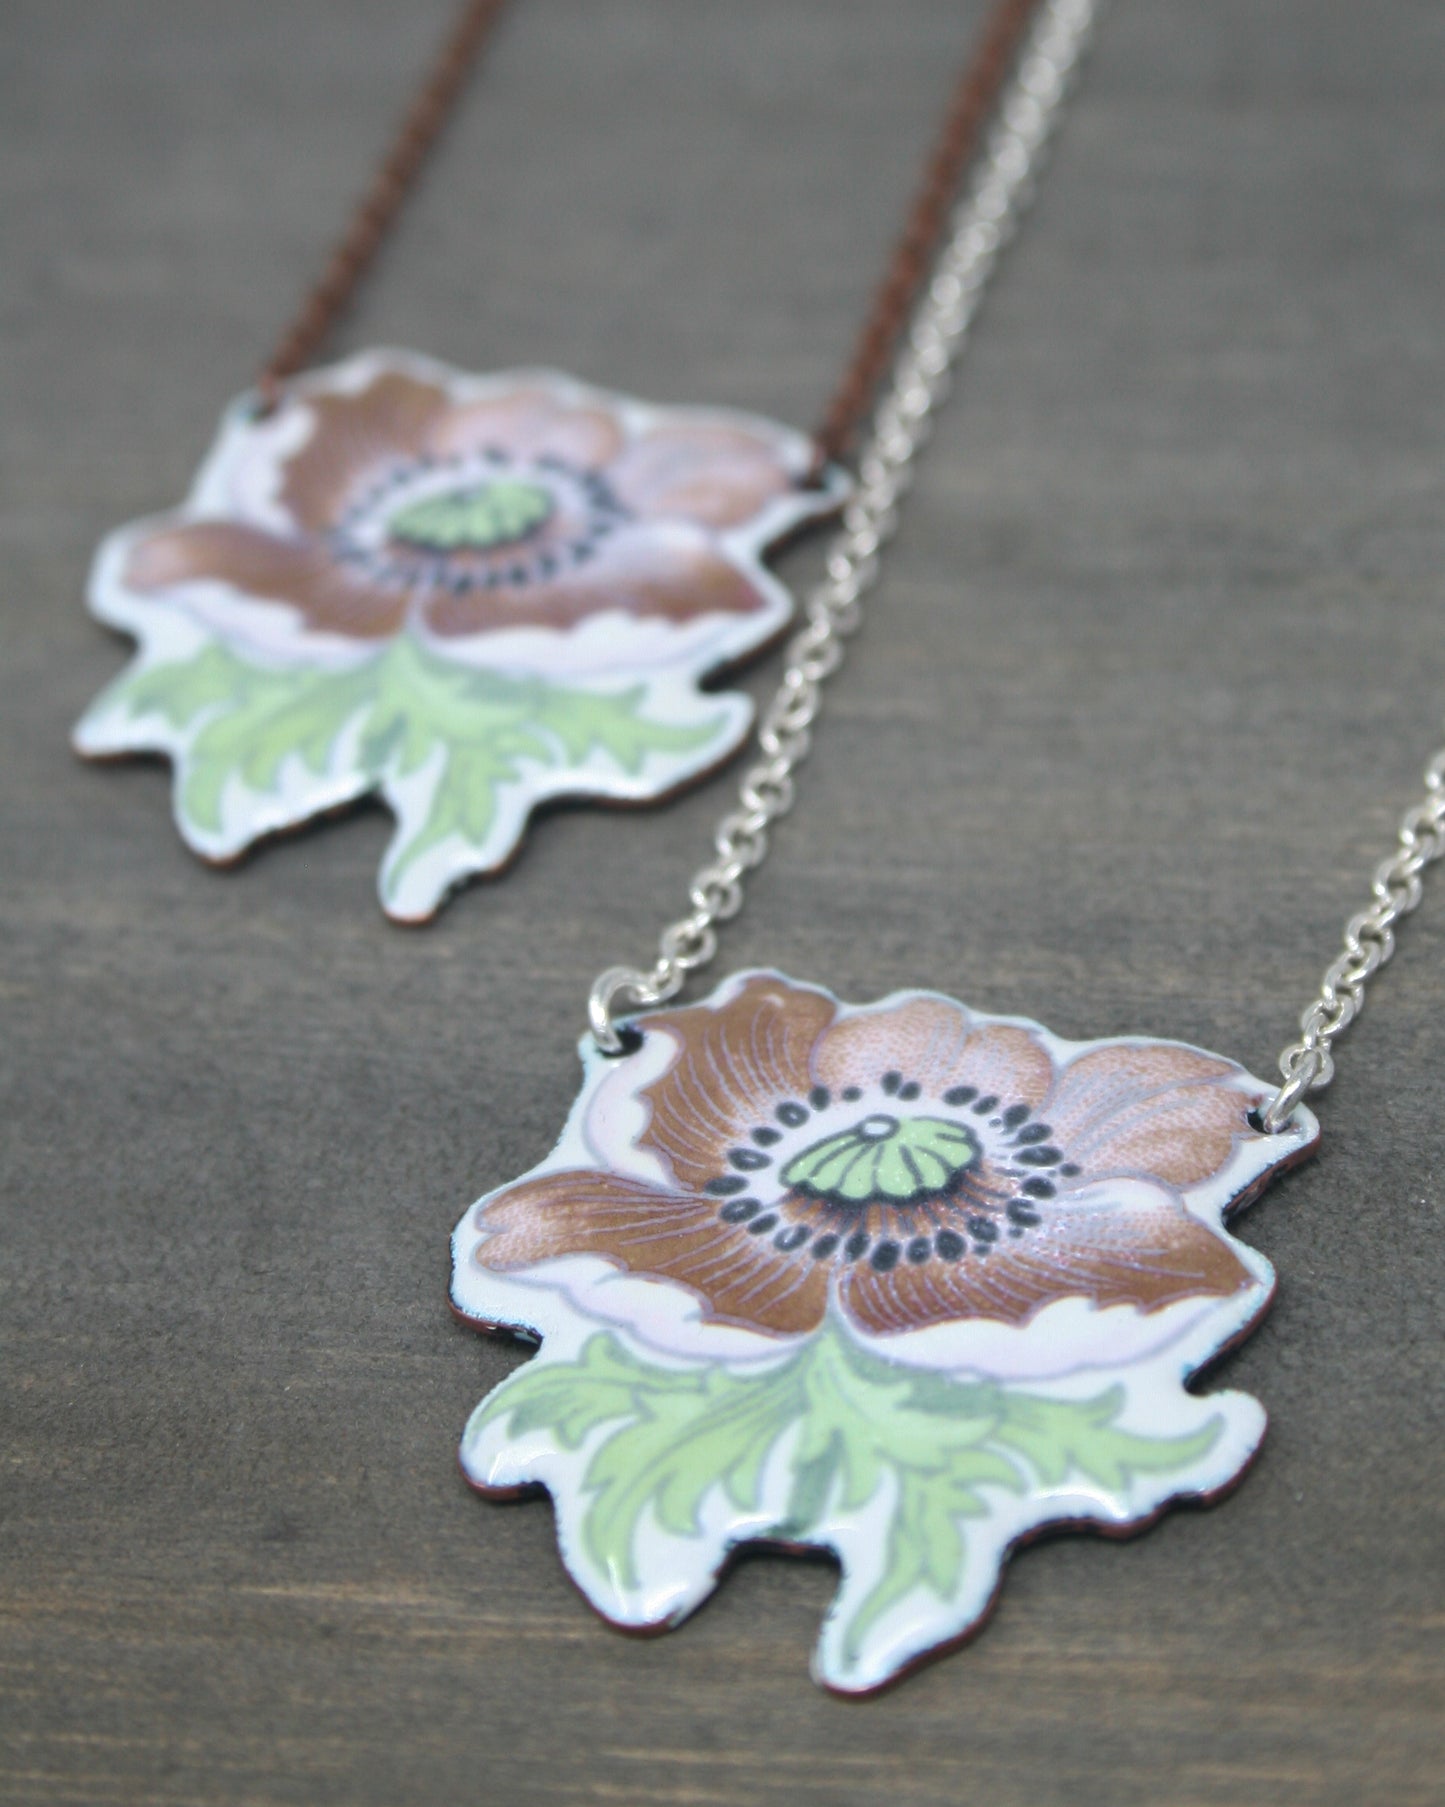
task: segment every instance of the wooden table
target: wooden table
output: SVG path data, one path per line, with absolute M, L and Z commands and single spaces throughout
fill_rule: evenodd
M 1445 902 L 1431 895 L 1343 1052 L 1321 1159 L 1280 1186 L 1248 1221 L 1283 1280 L 1271 1320 L 1225 1371 L 1274 1415 L 1265 1455 L 1234 1501 L 1122 1546 L 1065 1538 L 1021 1558 L 986 1637 L 867 1705 L 816 1692 L 805 1657 L 834 1580 L 826 1562 L 749 1559 L 685 1630 L 640 1644 L 598 1624 L 562 1577 L 546 1505 L 483 1505 L 457 1477 L 454 1444 L 470 1405 L 521 1357 L 455 1326 L 446 1311 L 447 1234 L 464 1203 L 542 1156 L 573 1097 L 579 1010 L 596 969 L 643 955 L 704 849 L 724 784 L 648 813 L 555 813 L 503 883 L 470 889 L 425 933 L 388 927 L 371 894 L 386 821 L 368 812 L 213 875 L 181 848 L 158 767 L 82 768 L 66 729 L 123 655 L 80 606 L 89 550 L 107 526 L 169 504 L 317 261 L 447 12 L 442 0 L 9 0 L 3 58 L 0 701 L 4 1362 L 2 1799 L 19 1803 L 754 1803 L 1425 1807 L 1441 1789 L 1441 1074 L 1445 1064 Z M 1118 0 L 1032 220 L 1002 273 L 790 822 L 725 955 L 824 979 L 854 999 L 923 982 L 1078 1036 L 1138 1031 L 1192 1039 L 1268 1071 L 1437 740 L 1444 666 L 1445 18 L 1431 2 Z M 810 421 L 840 364 L 976 9 L 935 0 L 538 1 L 520 5 L 345 338 L 414 345 L 477 367 L 547 361 L 665 401 L 714 400 Z

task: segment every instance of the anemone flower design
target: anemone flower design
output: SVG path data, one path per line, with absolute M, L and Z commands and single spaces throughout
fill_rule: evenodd
M 772 972 L 733 978 L 703 1004 L 644 1015 L 636 1049 L 610 1061 L 583 1043 L 584 1087 L 554 1154 L 468 1211 L 454 1236 L 453 1306 L 466 1321 L 542 1339 L 540 1353 L 478 1406 L 463 1441 L 463 1470 L 480 1491 L 504 1493 L 540 1483 L 554 1496 L 563 1558 L 587 1596 L 607 1618 L 630 1627 L 675 1624 L 710 1592 L 730 1552 L 750 1540 L 825 1547 L 840 1558 L 844 1579 L 818 1648 L 817 1674 L 840 1692 L 867 1692 L 976 1627 L 990 1606 L 1008 1550 L 1046 1526 L 1082 1522 L 1119 1535 L 1148 1523 L 1174 1498 L 1215 1496 L 1241 1473 L 1263 1434 L 1263 1410 L 1241 1393 L 1190 1394 L 1188 1379 L 1258 1322 L 1273 1291 L 1270 1264 L 1225 1229 L 1224 1218 L 1313 1145 L 1318 1129 L 1306 1113 L 1272 1137 L 1251 1122 L 1270 1089 L 1231 1061 L 1178 1043 L 1132 1038 L 1070 1044 L 1027 1020 L 990 1017 L 923 991 L 856 1008 Z
M 176 762 L 175 813 L 183 838 L 205 858 L 228 862 L 260 838 L 376 792 L 399 822 L 380 880 L 384 908 L 401 921 L 430 916 L 453 885 L 506 863 L 538 802 L 561 796 L 639 802 L 660 798 L 723 761 L 747 736 L 752 706 L 738 693 L 703 694 L 701 681 L 761 648 L 787 625 L 792 601 L 761 561 L 766 550 L 807 521 L 837 509 L 846 486 L 836 471 L 810 485 L 813 446 L 804 436 L 752 415 L 649 406 L 543 370 L 473 377 L 407 353 L 369 352 L 295 380 L 268 415 L 246 396 L 233 406 L 187 500 L 176 512 L 123 527 L 99 548 L 90 586 L 92 612 L 140 642 L 139 656 L 78 724 L 75 745 L 90 757 L 158 751 Z

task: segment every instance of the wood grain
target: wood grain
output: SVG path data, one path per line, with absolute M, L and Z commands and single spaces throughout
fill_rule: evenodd
M 443 1 L 8 0 L 0 97 L 0 537 L 0 1087 L 4 1357 L 0 1797 L 11 1803 L 608 1803 L 1074 1807 L 1423 1807 L 1439 1798 L 1442 1756 L 1441 1024 L 1445 1014 L 1445 886 L 1427 901 L 1343 1053 L 1320 1158 L 1269 1195 L 1248 1229 L 1283 1277 L 1274 1315 L 1225 1372 L 1271 1408 L 1266 1453 L 1235 1499 L 1118 1547 L 1075 1537 L 1023 1555 L 984 1638 L 869 1705 L 827 1700 L 806 1680 L 806 1654 L 833 1580 L 826 1562 L 747 1560 L 685 1630 L 640 1644 L 600 1626 L 562 1578 L 545 1505 L 486 1506 L 456 1476 L 454 1444 L 469 1407 L 519 1356 L 454 1326 L 444 1306 L 448 1233 L 463 1203 L 539 1158 L 566 1113 L 585 986 L 603 964 L 641 957 L 705 845 L 721 785 L 641 815 L 553 814 L 503 884 L 470 890 L 425 933 L 385 925 L 371 896 L 385 821 L 367 812 L 212 875 L 174 837 L 158 767 L 81 768 L 65 732 L 122 655 L 79 606 L 89 549 L 107 526 L 169 503 L 313 266 L 444 18 Z M 1164 1033 L 1269 1066 L 1436 739 L 1442 694 L 1445 16 L 1427 0 L 1364 9 L 1348 0 L 1119 0 L 1031 222 L 1003 272 L 792 820 L 725 950 L 866 997 L 920 981 L 1079 1035 Z M 347 332 L 480 366 L 546 361 L 663 400 L 709 399 L 811 419 L 850 340 L 976 6 L 784 0 L 681 7 L 663 0 L 525 0 Z

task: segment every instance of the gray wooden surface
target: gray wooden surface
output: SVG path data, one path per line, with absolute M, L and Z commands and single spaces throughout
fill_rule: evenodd
M 387 927 L 371 898 L 385 822 L 366 812 L 215 876 L 181 849 L 158 768 L 83 769 L 66 751 L 67 726 L 123 656 L 79 606 L 89 549 L 106 527 L 178 497 L 214 422 L 308 277 L 446 11 L 442 0 L 5 0 L 0 12 L 0 545 L 0 1049 L 4 1372 L 0 1798 L 17 1803 L 743 1803 L 1423 1807 L 1441 1792 L 1441 1073 L 1445 1063 L 1445 885 L 1425 904 L 1343 1056 L 1321 1156 L 1252 1214 L 1249 1232 L 1282 1274 L 1277 1310 L 1226 1371 L 1272 1410 L 1267 1452 L 1235 1500 L 1123 1546 L 1061 1539 L 1019 1559 L 985 1638 L 868 1705 L 818 1695 L 804 1665 L 833 1577 L 824 1562 L 748 1560 L 685 1630 L 641 1644 L 604 1629 L 562 1578 L 545 1504 L 483 1505 L 458 1480 L 454 1444 L 470 1405 L 519 1358 L 453 1325 L 444 1306 L 448 1233 L 463 1204 L 545 1152 L 573 1095 L 579 1010 L 595 969 L 643 954 L 705 844 L 721 783 L 656 813 L 555 815 L 502 884 L 471 889 L 426 933 Z M 728 963 L 773 962 L 857 999 L 920 982 L 1081 1035 L 1142 1031 L 1201 1041 L 1266 1071 L 1414 786 L 1444 698 L 1445 12 L 1432 0 L 1118 0 L 1027 233 L 1007 262 L 791 823 L 725 948 Z M 531 0 L 521 5 L 345 340 L 408 343 L 474 366 L 545 360 L 662 400 L 712 399 L 811 420 L 840 361 L 976 7 L 937 0 Z

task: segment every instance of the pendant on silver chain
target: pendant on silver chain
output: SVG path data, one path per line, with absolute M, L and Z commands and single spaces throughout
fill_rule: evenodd
M 926 990 L 850 1007 L 820 988 L 760 970 L 732 977 L 701 1004 L 641 1016 L 631 1051 L 611 1059 L 583 1040 L 584 1085 L 553 1154 L 467 1211 L 453 1238 L 453 1308 L 468 1322 L 541 1340 L 538 1354 L 477 1407 L 462 1442 L 463 1471 L 479 1492 L 504 1495 L 540 1485 L 553 1497 L 563 1562 L 589 1601 L 616 1625 L 657 1630 L 681 1621 L 709 1594 L 733 1551 L 756 1542 L 831 1552 L 843 1576 L 816 1650 L 817 1679 L 839 1693 L 870 1693 L 930 1653 L 967 1637 L 988 1614 L 1008 1552 L 1039 1533 L 1070 1525 L 1128 1536 L 1176 1501 L 1211 1499 L 1238 1480 L 1260 1443 L 1265 1412 L 1245 1393 L 1191 1391 L 1198 1372 L 1258 1324 L 1274 1289 L 1271 1265 L 1225 1222 L 1316 1143 L 1317 1124 L 1302 1108 L 1276 1135 L 1255 1126 L 1274 1089 L 1226 1059 L 1179 1043 L 1135 1038 L 1067 1043 L 1029 1020 L 988 1016 Z

